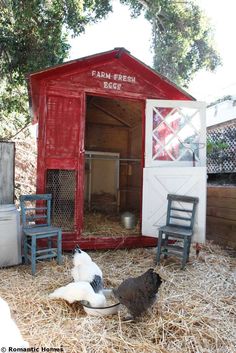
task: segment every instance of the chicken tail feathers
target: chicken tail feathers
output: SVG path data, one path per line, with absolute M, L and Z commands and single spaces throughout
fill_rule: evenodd
M 101 276 L 97 275 L 95 275 L 93 281 L 90 282 L 90 284 L 92 287 L 95 293 L 99 293 L 102 289 L 103 291 L 103 281 Z

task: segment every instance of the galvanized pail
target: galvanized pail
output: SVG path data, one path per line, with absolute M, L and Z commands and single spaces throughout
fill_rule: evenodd
M 135 216 L 133 213 L 129 212 L 124 212 L 121 216 L 121 222 L 123 226 L 127 229 L 131 229 L 135 227 L 136 223 Z

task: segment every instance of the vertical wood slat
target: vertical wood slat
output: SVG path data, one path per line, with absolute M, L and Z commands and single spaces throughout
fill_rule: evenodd
M 15 146 L 14 142 L 1 142 L 0 140 L 0 204 L 10 204 L 14 203 L 14 177 L 15 157 Z
M 228 246 L 236 249 L 236 187 L 230 186 L 208 186 L 207 191 L 207 228 L 206 226 L 207 234 L 207 239 L 212 240 L 217 243 L 223 246 Z

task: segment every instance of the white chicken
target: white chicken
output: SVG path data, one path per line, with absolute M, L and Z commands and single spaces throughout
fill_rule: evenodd
M 9 348 L 28 348 L 29 346 L 28 342 L 24 340 L 20 332 L 20 331 L 15 322 L 12 318 L 9 306 L 7 302 L 1 298 L 0 299 L 0 347 L 2 347 L 6 348 L 6 352 L 10 351 Z
M 75 282 L 83 281 L 88 282 L 90 283 L 96 293 L 100 292 L 103 288 L 103 277 L 102 272 L 98 265 L 94 262 L 93 262 L 91 258 L 87 253 L 83 251 L 78 247 L 75 249 L 75 253 L 73 258 L 73 262 L 74 266 L 71 271 L 71 274 Z
M 92 287 L 88 282 L 84 282 L 80 281 L 81 282 L 76 282 L 70 283 L 67 285 L 63 287 L 56 289 L 53 293 L 49 294 L 49 297 L 55 299 L 63 299 L 70 303 L 72 303 L 76 301 L 80 301 L 82 300 L 88 302 L 91 307 L 105 307 L 106 305 L 106 299 L 102 292 L 98 293 L 95 293 Z

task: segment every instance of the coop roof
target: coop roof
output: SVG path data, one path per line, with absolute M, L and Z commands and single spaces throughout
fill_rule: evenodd
M 61 77 L 67 77 L 76 73 L 84 71 L 89 68 L 97 67 L 100 65 L 104 65 L 104 67 L 114 65 L 114 67 L 121 67 L 127 70 L 134 72 L 141 80 L 146 85 L 152 89 L 148 91 L 153 93 L 153 95 L 148 94 L 147 98 L 171 99 L 176 100 L 196 100 L 192 96 L 165 77 L 148 66 L 130 54 L 130 52 L 124 48 L 115 48 L 112 50 L 72 60 L 61 64 L 46 68 L 36 72 L 31 73 L 28 75 L 30 100 L 33 104 L 34 112 L 38 104 L 39 90 L 39 82 L 49 80 L 53 78 L 59 79 Z

